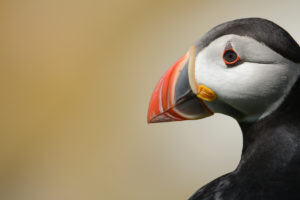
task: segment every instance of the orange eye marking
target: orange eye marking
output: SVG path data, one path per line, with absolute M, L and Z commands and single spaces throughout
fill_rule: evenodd
M 240 61 L 240 57 L 238 55 L 233 49 L 230 45 L 230 48 L 226 49 L 225 50 L 223 54 L 223 60 L 226 65 L 231 66 L 235 64 L 239 61 Z

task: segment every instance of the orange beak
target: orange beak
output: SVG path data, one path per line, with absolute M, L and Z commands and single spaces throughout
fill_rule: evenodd
M 197 97 L 197 85 L 195 81 L 194 75 L 195 61 L 195 49 L 196 48 L 192 47 L 187 54 L 186 54 L 175 63 L 162 77 L 156 86 L 154 90 L 150 101 L 147 119 L 149 123 L 187 120 L 204 118 L 213 114 L 213 113 L 205 104 L 201 99 Z

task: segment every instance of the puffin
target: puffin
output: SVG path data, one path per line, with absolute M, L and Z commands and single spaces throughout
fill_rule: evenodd
M 172 65 L 161 78 L 154 89 L 149 104 L 147 119 L 148 123 L 193 120 L 209 117 L 215 113 L 225 114 L 235 119 L 241 128 L 243 139 L 243 144 L 240 161 L 235 170 L 212 181 L 201 188 L 192 195 L 188 200 L 300 200 L 300 81 L 299 77 L 300 71 L 300 47 L 288 32 L 270 20 L 259 18 L 244 18 L 226 22 L 214 27 L 188 49 L 187 53 Z

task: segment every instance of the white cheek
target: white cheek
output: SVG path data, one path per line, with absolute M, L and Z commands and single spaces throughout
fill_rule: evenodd
M 285 88 L 289 83 L 292 77 L 292 73 L 290 73 L 289 65 L 287 66 L 276 64 L 272 65 L 268 64 L 243 63 L 243 64 L 235 68 L 229 69 L 225 72 L 221 72 L 217 75 L 219 78 L 223 77 L 220 82 L 222 90 L 219 91 L 223 99 L 230 102 L 234 104 L 238 107 L 240 104 L 247 103 L 247 104 L 253 100 L 255 104 L 251 103 L 248 106 L 250 112 L 253 108 L 251 107 L 256 107 L 256 109 L 261 109 L 259 108 L 264 107 L 275 99 L 280 97 L 282 93 Z
M 222 73 L 222 68 L 225 69 L 225 65 L 222 60 L 222 55 L 216 51 L 203 51 L 198 54 L 196 58 L 195 73 L 195 79 L 198 84 L 203 84 L 208 86 L 208 83 L 212 90 L 213 89 L 217 86 L 218 86 L 217 81 L 218 83 L 220 78 L 219 74 Z
M 246 62 L 234 67 L 226 67 L 221 56 L 216 54 L 212 55 L 205 51 L 198 54 L 196 61 L 195 77 L 198 84 L 203 84 L 209 87 L 217 94 L 218 100 L 224 102 L 239 111 L 252 118 L 262 117 L 266 116 L 275 110 L 281 103 L 297 79 L 299 72 L 299 66 L 293 63 L 288 61 L 285 63 L 270 64 L 248 63 Z M 209 59 L 206 58 L 210 55 Z
M 273 93 L 279 98 L 273 99 L 268 99 L 268 102 L 272 102 L 264 111 L 260 117 L 260 118 L 264 118 L 270 114 L 279 107 L 286 97 L 297 80 L 299 76 L 300 72 L 300 68 L 299 64 L 298 64 L 290 62 L 285 64 L 285 66 L 280 65 L 283 68 L 280 68 L 276 71 L 277 73 L 275 77 L 278 80 L 274 80 L 274 75 L 272 78 L 272 73 L 268 74 L 268 75 L 272 81 L 270 79 L 271 87 L 271 92 L 273 88 Z

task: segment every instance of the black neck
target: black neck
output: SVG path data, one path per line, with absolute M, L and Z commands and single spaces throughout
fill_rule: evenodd
M 278 171 L 283 170 L 282 173 L 289 173 L 288 170 L 293 170 L 293 174 L 297 170 L 296 174 L 300 174 L 300 84 L 298 80 L 297 82 L 283 103 L 278 109 L 268 116 L 253 123 L 239 123 L 243 133 L 243 148 L 241 161 L 237 170 L 245 168 L 250 171 L 249 167 L 259 173 L 260 172 L 264 174 L 275 173 L 279 175 Z

